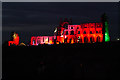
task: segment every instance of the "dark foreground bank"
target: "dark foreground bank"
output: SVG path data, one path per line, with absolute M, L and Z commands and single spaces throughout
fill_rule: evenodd
M 107 42 L 109 43 L 105 43 L 85 44 L 67 44 L 53 45 L 49 45 L 29 46 L 14 46 L 6 47 L 8 46 L 3 46 L 2 50 L 3 62 L 3 71 L 2 78 L 3 80 L 14 79 L 33 79 L 37 80 L 44 79 L 80 79 L 84 80 L 93 79 L 97 80 L 102 79 L 114 79 L 112 80 L 118 79 L 119 71 L 118 72 L 119 66 L 119 61 L 120 55 L 119 57 L 120 51 L 120 42 Z

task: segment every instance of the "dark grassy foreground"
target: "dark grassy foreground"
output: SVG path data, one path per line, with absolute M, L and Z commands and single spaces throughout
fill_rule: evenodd
M 28 47 L 22 46 L 17 46 L 7 47 L 3 46 L 2 50 L 3 60 L 3 72 L 2 76 L 3 80 L 14 79 L 32 79 L 36 80 L 45 79 L 69 79 L 76 79 L 85 80 L 92 79 L 97 80 L 110 79 L 115 80 L 119 78 L 119 70 L 118 72 L 119 66 L 119 61 L 120 55 L 119 57 L 120 51 L 120 42 L 111 42 L 107 43 L 103 43 L 87 44 L 77 44 L 69 45 L 71 44 L 52 45 L 32 46 Z

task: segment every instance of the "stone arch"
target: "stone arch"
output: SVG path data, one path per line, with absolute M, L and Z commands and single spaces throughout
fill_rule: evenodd
M 41 39 L 38 35 L 37 39 L 37 43 L 38 45 L 41 44 Z
M 100 42 L 100 36 L 97 36 L 96 41 L 96 42 Z
M 88 43 L 88 37 L 86 35 L 84 38 L 84 43 Z
M 93 36 L 90 37 L 90 41 L 91 43 L 95 42 L 95 40 Z
M 36 37 L 31 37 L 31 45 L 36 45 Z

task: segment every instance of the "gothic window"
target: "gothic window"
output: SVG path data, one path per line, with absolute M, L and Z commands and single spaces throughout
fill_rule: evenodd
M 33 45 L 35 45 L 35 40 L 33 40 Z
M 90 34 L 92 34 L 92 31 L 90 31 Z
M 70 35 L 74 35 L 74 30 L 73 32 L 72 30 Z
M 87 28 L 86 24 L 84 27 L 85 28 Z
M 85 30 L 83 34 L 86 34 L 86 32 Z
M 70 28 L 73 29 L 73 27 Z
M 80 31 L 78 31 L 78 34 L 80 34 Z
M 94 41 L 94 37 L 90 37 L 90 42 L 93 43 Z
M 86 37 L 84 37 L 84 42 L 87 43 L 88 42 L 88 38 Z
M 100 42 L 100 37 L 98 35 L 97 40 L 97 42 Z
M 40 44 L 40 40 L 37 40 L 37 44 Z

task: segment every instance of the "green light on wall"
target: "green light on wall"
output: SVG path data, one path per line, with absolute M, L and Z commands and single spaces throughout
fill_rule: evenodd
M 110 38 L 108 33 L 106 31 L 105 33 L 105 42 L 110 41 Z
M 109 23 L 105 22 L 105 42 L 110 41 L 109 33 L 108 28 L 108 24 Z

